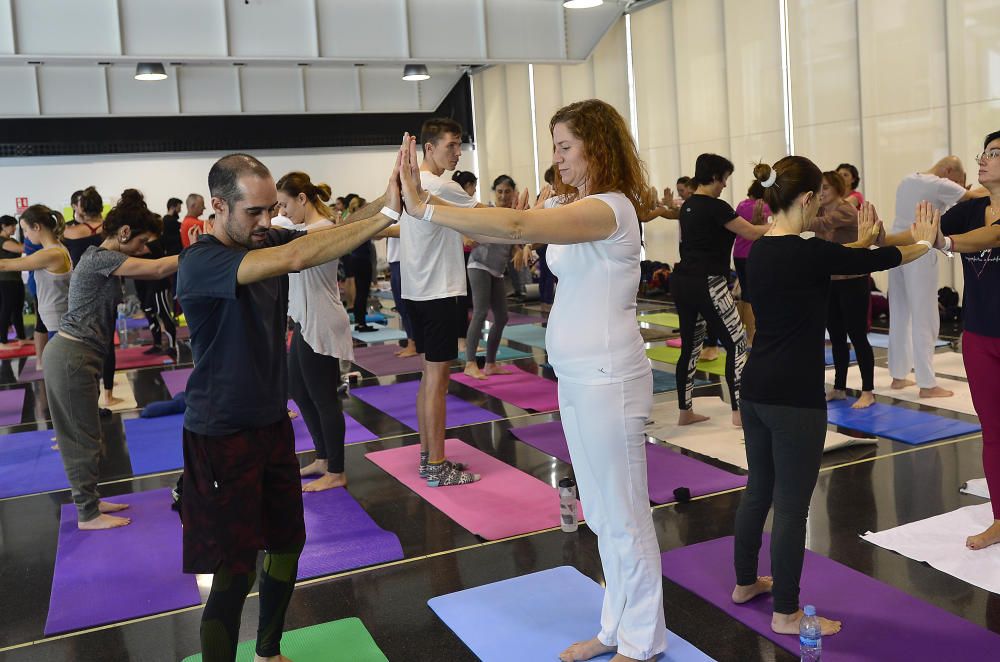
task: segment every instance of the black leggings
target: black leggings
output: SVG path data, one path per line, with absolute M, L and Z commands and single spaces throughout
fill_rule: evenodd
M 717 336 L 726 350 L 726 379 L 732 398 L 732 410 L 738 410 L 741 373 L 747 359 L 746 334 L 724 276 L 688 276 L 674 273 L 670 279 L 670 289 L 679 315 L 682 346 L 676 372 L 676 377 L 679 406 L 680 410 L 691 410 L 694 380 L 698 362 L 708 328 Z
M 355 283 L 354 318 L 355 325 L 366 325 L 367 306 L 373 273 L 371 258 L 367 255 L 363 257 L 352 255 L 351 257 Z
M 23 317 L 23 310 L 25 298 L 25 286 L 20 280 L 12 281 L 0 281 L 0 328 L 2 332 L 0 342 L 7 343 L 9 326 L 13 325 L 18 339 L 22 340 L 26 339 Z
M 160 289 L 145 292 L 143 299 L 143 312 L 148 322 L 154 345 L 158 347 L 161 345 L 163 333 L 166 333 L 169 348 L 174 351 L 176 347 L 176 327 L 173 317 L 169 289 Z
M 874 388 L 874 354 L 867 337 L 870 288 L 868 276 L 860 278 L 855 278 L 831 281 L 828 309 L 827 329 L 831 340 L 835 371 L 834 389 L 845 390 L 850 359 L 850 348 L 848 344 L 848 336 L 854 348 L 862 379 L 862 390 L 871 392 Z
M 109 345 L 106 352 L 103 364 L 102 375 L 102 380 L 104 389 L 109 391 L 113 389 L 114 383 L 114 377 L 116 369 L 116 357 L 114 337 L 114 333 L 112 333 Z
M 773 502 L 774 510 L 770 550 L 773 585 L 773 612 L 793 615 L 799 608 L 799 587 L 805 547 L 806 524 L 811 496 L 816 483 L 823 453 L 827 421 L 827 409 L 813 409 L 753 403 L 744 400 L 741 405 L 742 420 L 749 471 L 747 488 L 738 507 L 735 526 L 734 561 L 738 586 L 749 586 L 757 581 L 758 561 L 764 525 Z
M 288 358 L 289 393 L 298 406 L 314 443 L 317 459 L 328 460 L 328 473 L 344 473 L 344 448 L 346 429 L 341 400 L 337 389 L 341 383 L 339 358 L 316 353 L 302 337 L 300 325 L 296 322 Z

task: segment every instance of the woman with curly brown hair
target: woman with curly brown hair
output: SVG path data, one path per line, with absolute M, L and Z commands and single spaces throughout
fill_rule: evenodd
M 103 242 L 85 250 L 74 268 L 68 294 L 68 308 L 59 325 L 58 332 L 46 348 L 46 391 L 57 442 L 77 510 L 79 529 L 108 529 L 130 524 L 130 519 L 109 514 L 125 509 L 126 505 L 101 502 L 97 491 L 98 473 L 102 442 L 98 405 L 99 381 L 106 352 L 113 337 L 115 310 L 123 295 L 122 278 L 161 279 L 177 272 L 178 257 L 174 256 L 153 260 L 137 258 L 148 252 L 147 243 L 159 235 L 161 224 L 159 217 L 148 209 L 141 193 L 127 188 L 103 222 Z
M 465 209 L 453 207 L 421 190 L 415 143 L 406 135 L 401 151 L 400 178 L 409 215 L 454 229 L 476 240 L 513 243 L 538 242 L 549 244 L 546 259 L 560 281 L 547 328 L 546 349 L 559 381 L 560 414 L 588 524 L 597 536 L 607 586 L 599 634 L 592 639 L 574 644 L 561 653 L 560 660 L 583 660 L 616 650 L 615 661 L 647 660 L 666 649 L 659 551 L 649 507 L 644 428 L 652 403 L 652 373 L 635 320 L 641 244 L 638 212 L 648 191 L 645 171 L 624 120 L 611 105 L 593 98 L 561 108 L 550 121 L 558 186 L 568 185 L 570 191 L 562 207 L 526 210 L 526 191 L 517 208 Z

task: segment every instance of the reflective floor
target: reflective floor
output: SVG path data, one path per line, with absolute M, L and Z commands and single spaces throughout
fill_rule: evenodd
M 603 580 L 595 539 L 585 525 L 571 535 L 555 529 L 488 543 L 467 531 L 363 457 L 369 452 L 418 442 L 412 430 L 354 397 L 345 400 L 345 410 L 380 437 L 377 441 L 347 446 L 346 461 L 350 492 L 378 525 L 398 535 L 406 557 L 402 561 L 300 583 L 286 616 L 288 630 L 346 617 L 359 616 L 389 660 L 475 660 L 475 656 L 426 606 L 431 597 L 561 565 L 571 565 L 598 581 Z M 962 482 L 982 475 L 980 437 L 976 435 L 914 447 L 880 438 L 877 444 L 828 452 L 812 501 L 807 547 L 930 603 L 1000 633 L 1000 597 L 859 539 L 859 534 L 887 528 L 982 501 L 957 492 Z M 68 490 L 0 499 L 0 660 L 143 661 L 178 660 L 197 651 L 200 607 L 48 638 L 43 635 L 55 559 L 60 505 L 69 502 Z M 684 589 L 664 579 L 666 626 L 717 660 L 795 660 L 792 656 Z M 504 420 L 450 429 L 448 433 L 550 484 L 571 472 L 569 466 L 514 439 L 508 428 L 554 419 L 554 414 L 532 414 L 453 382 L 449 392 L 503 416 Z M 667 550 L 731 534 L 740 490 L 653 508 L 660 549 Z M 102 495 L 110 496 L 174 485 L 178 472 L 132 477 L 122 421 L 138 414 L 133 410 L 105 419 L 106 458 L 102 470 Z M 0 429 L 0 434 L 45 427 L 47 415 L 41 382 L 17 384 L 18 364 L 4 361 L 0 368 L 0 388 L 27 388 L 20 424 Z M 139 405 L 168 397 L 157 367 L 128 372 Z M 258 603 L 252 594 L 245 608 L 241 639 L 254 638 Z M 534 349 L 534 360 L 518 360 L 517 365 L 545 375 L 543 352 Z M 416 378 L 411 375 L 362 379 L 362 386 Z M 718 378 L 700 389 L 698 395 L 720 394 Z M 646 302 L 643 310 L 668 310 L 666 303 Z M 299 456 L 303 465 L 313 458 L 310 451 Z M 660 393 L 656 400 L 674 399 L 674 393 Z M 740 470 L 697 456 L 732 471 Z M 936 413 L 969 420 L 962 414 Z

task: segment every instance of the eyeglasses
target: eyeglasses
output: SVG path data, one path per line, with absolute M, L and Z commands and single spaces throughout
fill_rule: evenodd
M 1000 158 L 1000 149 L 991 149 L 991 150 L 982 152 L 975 157 L 975 161 L 978 163 L 981 163 L 989 161 Z

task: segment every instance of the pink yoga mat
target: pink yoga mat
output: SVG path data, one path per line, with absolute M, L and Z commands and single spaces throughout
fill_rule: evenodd
M 367 454 L 367 458 L 400 481 L 456 522 L 473 533 L 489 540 L 494 540 L 559 526 L 559 499 L 557 489 L 457 439 L 447 439 L 445 443 L 447 459 L 466 464 L 472 471 L 481 475 L 481 480 L 474 484 L 446 487 L 428 487 L 426 481 L 418 476 L 419 448 L 416 444 Z
M 667 340 L 666 344 L 670 347 L 674 347 L 677 348 L 682 347 L 682 340 L 679 338 L 674 338 Z
M 559 409 L 557 382 L 523 370 L 513 365 L 502 366 L 513 374 L 506 375 L 492 375 L 485 380 L 479 380 L 459 372 L 451 374 L 452 380 L 524 409 L 539 412 L 553 411 Z
M 20 348 L 11 350 L 0 350 L 0 360 L 31 356 L 35 355 L 35 348 L 33 344 L 23 344 Z
M 143 354 L 150 346 L 136 346 L 125 349 L 116 349 L 116 370 L 120 370 L 173 364 L 173 360 L 162 354 L 154 355 Z

